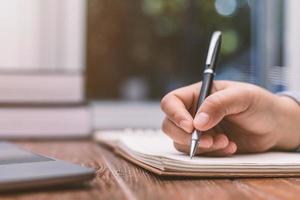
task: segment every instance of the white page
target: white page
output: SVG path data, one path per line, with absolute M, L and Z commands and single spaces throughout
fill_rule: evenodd
M 167 165 L 180 166 L 184 167 L 185 166 L 193 168 L 194 167 L 208 166 L 212 167 L 237 166 L 241 167 L 258 166 L 268 166 L 266 167 L 275 166 L 279 167 L 282 166 L 300 166 L 300 154 L 295 152 L 296 153 L 278 152 L 272 152 L 256 154 L 240 155 L 236 155 L 229 157 L 202 157 L 198 156 L 191 159 L 187 155 L 180 152 L 176 150 L 173 146 L 173 141 L 160 131 L 149 131 L 145 132 L 141 130 L 137 131 L 129 131 L 119 132 L 113 136 L 112 135 L 108 136 L 119 140 L 123 147 L 132 154 L 136 156 L 140 160 L 148 160 L 147 164 L 151 158 L 157 162 L 157 158 L 160 158 L 163 163 Z

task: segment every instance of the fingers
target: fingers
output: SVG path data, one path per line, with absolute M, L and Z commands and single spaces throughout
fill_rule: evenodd
M 211 152 L 207 152 L 202 155 L 206 156 L 221 157 L 233 155 L 237 150 L 237 146 L 234 142 L 230 141 L 226 147 L 222 149 L 216 150 Z
M 180 88 L 171 92 L 165 96 L 161 101 L 161 107 L 164 112 L 169 119 L 175 124 L 187 132 L 191 133 L 194 129 L 193 118 L 190 112 L 193 114 L 195 112 L 198 98 L 201 84 L 197 83 L 189 86 Z M 212 92 L 223 90 L 231 85 L 232 83 L 228 81 L 215 81 L 213 85 Z
M 247 110 L 251 103 L 252 99 L 250 95 L 252 93 L 243 86 L 237 87 L 236 83 L 224 81 L 215 81 L 212 90 L 212 94 L 206 98 L 204 102 L 200 107 L 194 119 L 190 113 L 196 110 L 196 106 L 200 88 L 200 84 L 196 84 L 175 90 L 164 97 L 161 102 L 161 107 L 166 115 L 166 119 L 164 120 L 162 128 L 165 133 L 174 140 L 175 147 L 181 151 L 189 152 L 191 133 L 195 128 L 201 131 L 206 131 L 201 137 L 197 154 L 213 155 L 215 156 L 230 155 L 236 152 L 237 148 L 236 144 L 233 142 L 228 140 L 227 136 L 223 134 L 209 134 L 212 128 L 216 131 L 215 126 L 226 116 L 241 113 Z
M 167 118 L 165 118 L 162 126 L 162 130 L 176 143 L 186 146 L 189 146 L 190 144 L 191 138 L 191 134 L 186 132 L 180 128 L 178 127 L 171 121 Z M 199 147 L 204 148 L 209 148 L 212 146 L 213 142 L 213 138 L 212 136 L 208 134 L 204 134 L 203 136 L 202 134 L 201 140 L 199 143 Z
M 226 135 L 222 134 L 217 134 L 213 136 L 210 134 L 205 134 L 207 135 L 202 135 L 201 138 L 196 154 L 203 154 L 218 151 L 226 148 L 229 144 L 230 143 Z M 174 144 L 175 148 L 182 152 L 189 153 L 190 147 L 189 142 L 188 144 L 184 144 L 180 141 L 182 140 L 176 141 L 174 138 Z M 208 137 L 209 135 L 212 139 L 212 143 L 209 147 L 205 147 L 202 145 L 201 144 L 201 139 L 202 141 L 206 139 L 205 137 Z
M 165 113 L 168 119 L 170 120 L 179 127 L 186 131 L 187 132 L 191 133 L 194 129 L 193 124 L 193 118 L 189 112 L 189 111 L 193 106 L 195 97 L 198 94 L 200 86 L 199 84 L 195 84 L 190 86 L 189 86 L 178 89 L 168 94 L 162 99 L 161 103 L 161 107 L 162 109 Z
M 215 157 L 224 156 L 229 156 L 235 154 L 237 150 L 237 146 L 234 142 L 230 141 L 229 141 L 226 147 L 215 149 L 217 148 L 216 144 L 214 147 L 206 149 L 201 147 L 197 149 L 196 155 L 211 156 Z M 182 152 L 189 153 L 189 146 L 180 144 L 174 142 L 174 145 L 176 149 Z
M 248 107 L 250 106 L 251 100 L 249 92 L 243 88 L 230 88 L 230 87 L 216 92 L 207 97 L 206 99 L 200 107 L 197 113 L 193 122 L 195 128 L 202 131 L 205 131 L 212 128 L 218 124 L 225 116 L 235 114 L 241 113 L 247 110 Z

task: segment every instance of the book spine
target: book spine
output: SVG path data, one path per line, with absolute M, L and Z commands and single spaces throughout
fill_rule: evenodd
M 71 108 L 73 107 L 66 108 L 59 107 L 57 108 L 53 107 L 43 108 L 0 108 L 0 139 L 7 138 L 52 138 L 70 138 L 87 137 L 91 132 L 91 118 L 89 109 L 85 106 Z
M 32 105 L 33 104 L 77 104 L 83 102 L 85 98 L 84 89 L 84 79 L 82 74 L 0 74 L 0 106 L 24 104 Z

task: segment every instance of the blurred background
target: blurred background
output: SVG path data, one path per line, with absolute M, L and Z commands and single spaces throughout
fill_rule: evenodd
M 300 57 L 300 40 L 298 36 L 300 25 L 298 25 L 300 1 L 292 0 L 159 0 L 30 0 L 23 1 L 11 0 L 0 2 L 0 84 L 0 101 L 2 109 L 29 108 L 43 107 L 50 109 L 85 107 L 91 115 L 91 129 L 103 129 L 135 127 L 142 128 L 158 128 L 163 117 L 159 107 L 159 101 L 164 94 L 176 88 L 199 81 L 200 82 L 210 38 L 213 31 L 220 29 L 223 33 L 223 41 L 216 78 L 254 83 L 274 92 L 290 89 L 300 90 L 300 69 L 298 65 Z M 74 117 L 68 115 L 69 121 Z
M 229 79 L 256 83 L 275 91 L 280 90 L 283 86 L 274 85 L 267 80 L 263 67 L 269 66 L 283 66 L 282 54 L 283 36 L 283 1 L 216 0 L 212 1 L 194 0 L 149 0 L 105 1 L 93 0 L 88 2 L 87 61 L 87 96 L 91 99 L 157 100 L 165 93 L 178 87 L 200 81 L 211 35 L 214 30 L 221 30 L 224 35 L 220 61 L 217 74 L 219 79 Z M 271 47 L 267 51 L 266 47 Z

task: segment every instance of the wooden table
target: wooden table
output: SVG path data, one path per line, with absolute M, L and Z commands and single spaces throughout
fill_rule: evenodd
M 118 199 L 128 199 L 132 200 L 139 199 L 145 200 L 150 199 L 156 200 L 165 199 L 170 199 L 174 200 L 179 199 L 198 199 L 205 200 L 228 199 L 232 200 L 241 199 L 245 200 L 250 199 L 268 199 L 272 200 L 283 199 L 300 199 L 300 178 L 269 178 L 257 179 L 253 178 L 243 179 L 202 179 L 198 178 L 194 179 L 180 178 L 164 178 L 156 176 L 126 161 L 110 152 L 110 150 L 92 142 L 83 140 L 84 141 L 57 141 L 47 142 L 43 141 L 27 142 L 15 142 L 19 145 L 36 152 L 91 167 L 97 169 L 97 175 L 95 179 L 87 185 L 80 187 L 64 187 L 48 189 L 43 189 L 6 194 L 0 194 L 0 199 L 26 199 L 31 200 L 48 199 L 46 200 L 55 199 L 73 200 L 80 199 L 107 199 L 111 200 Z

